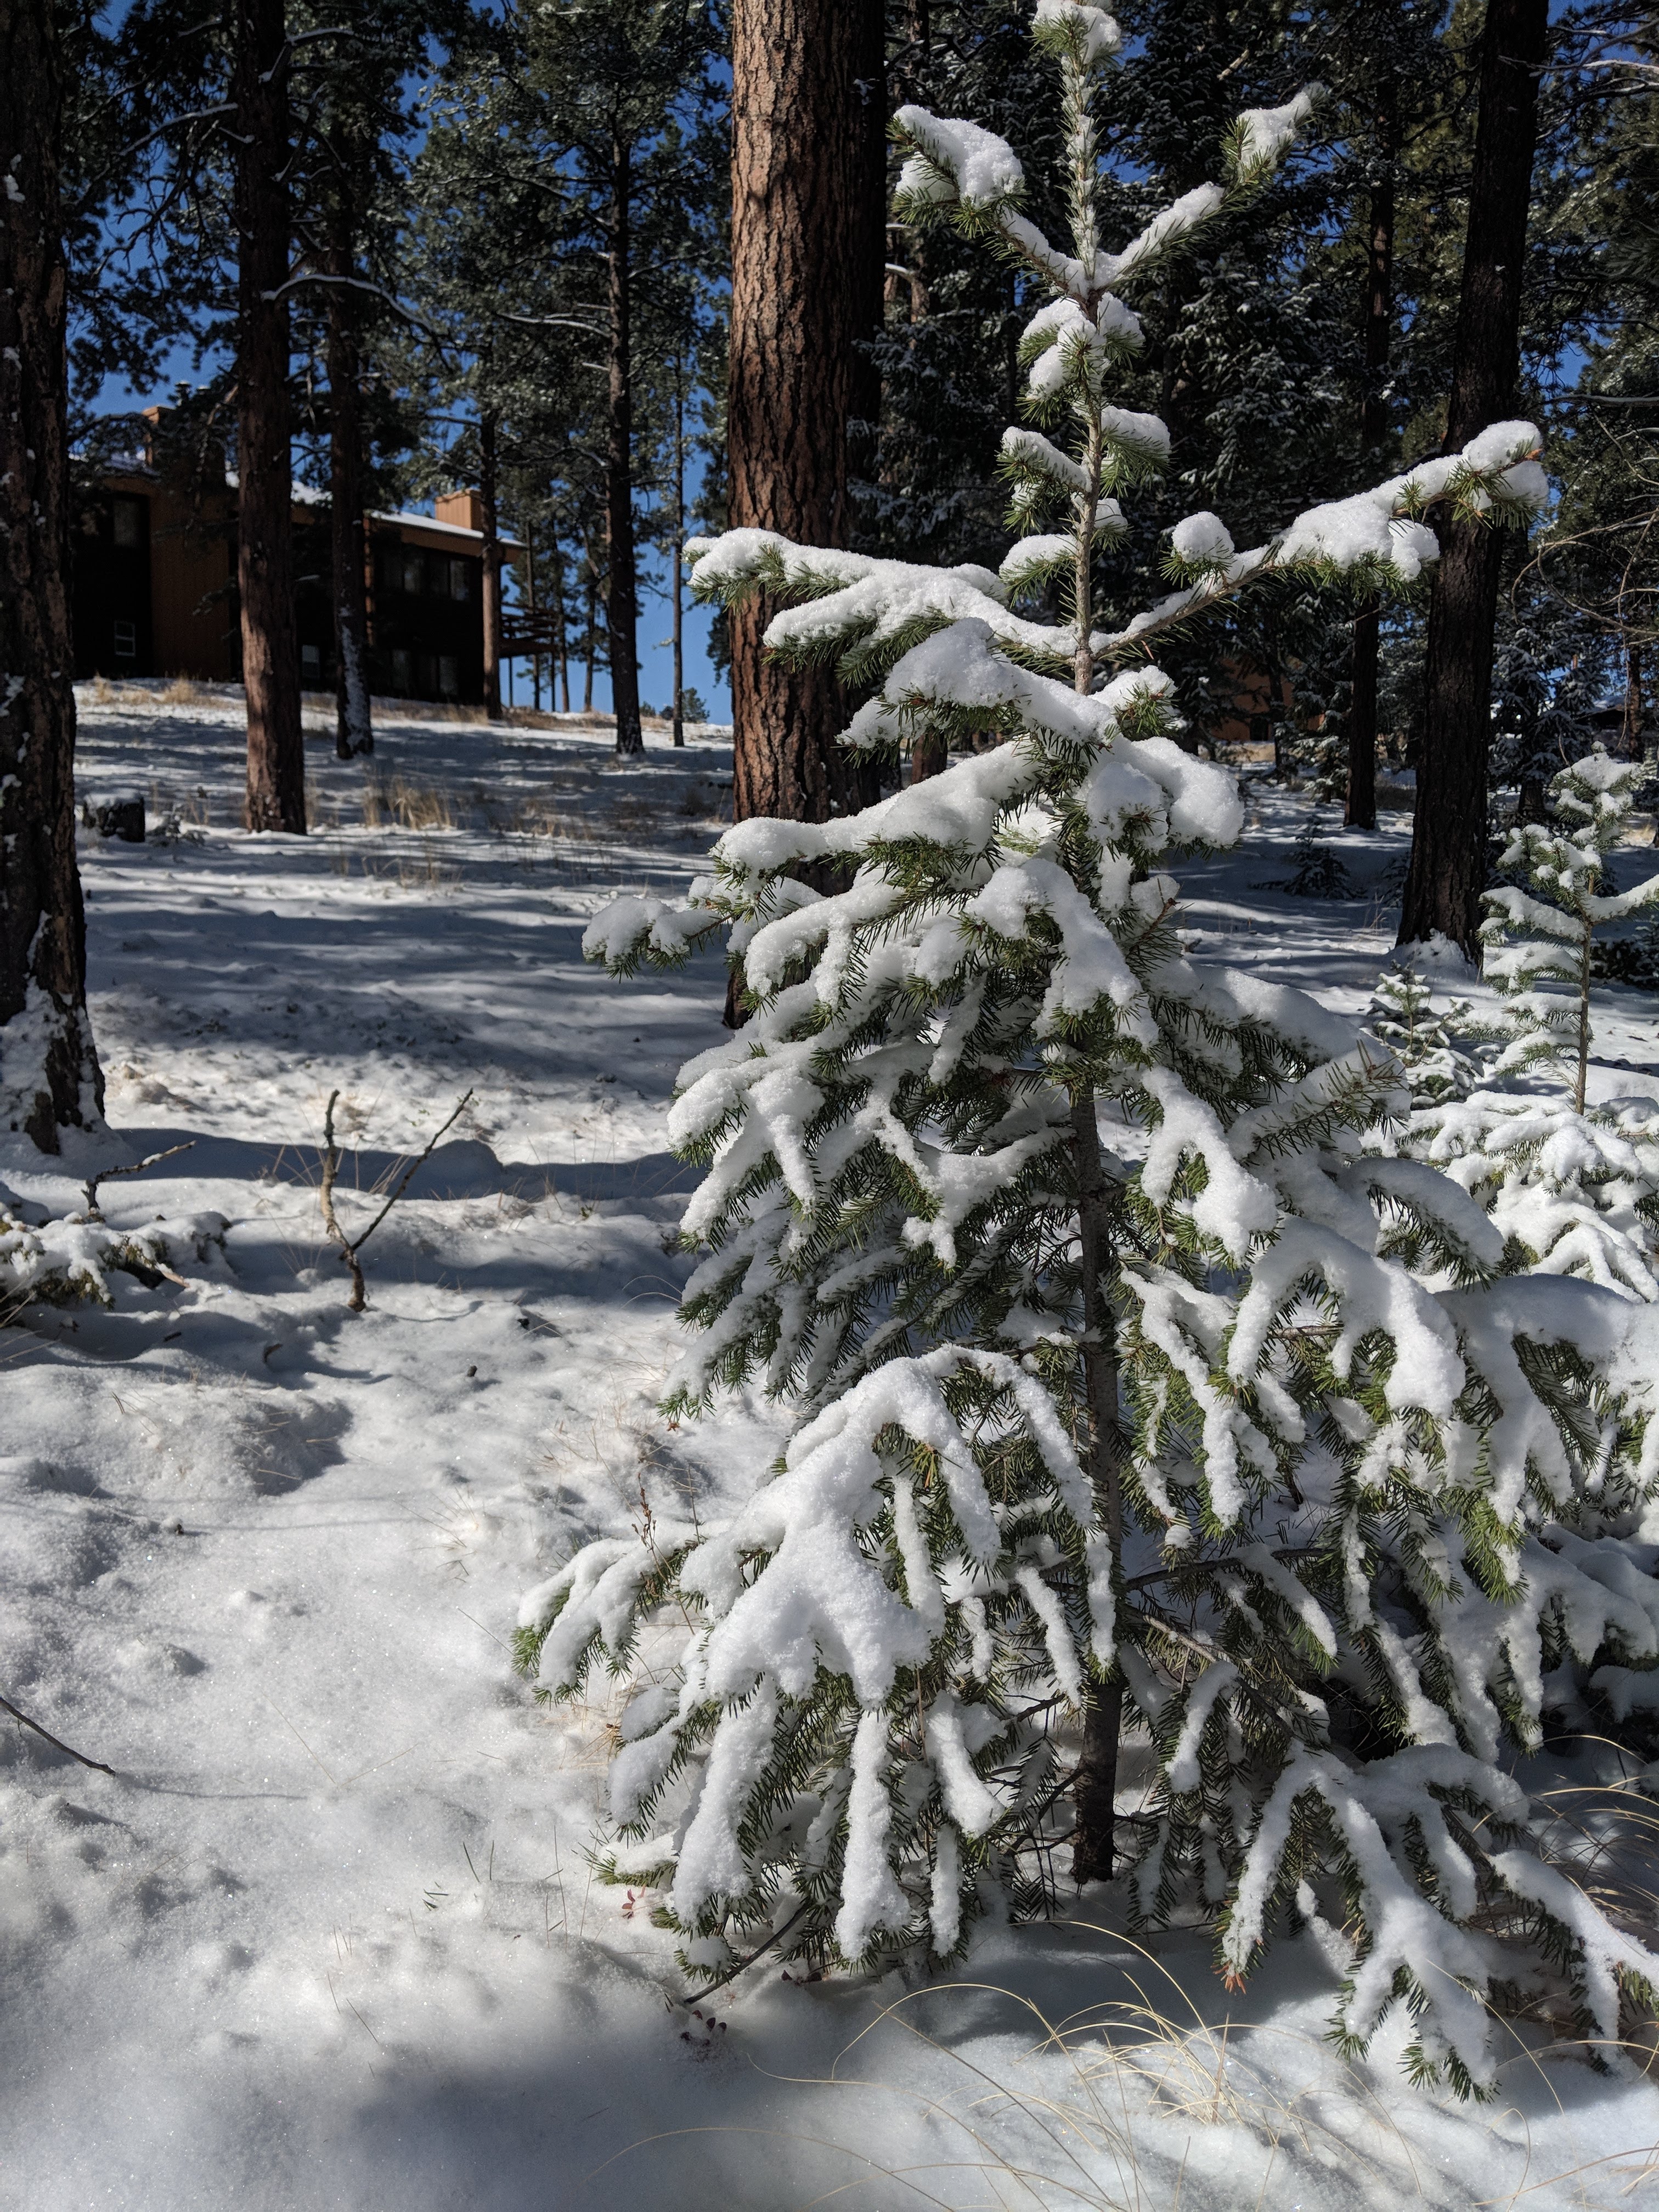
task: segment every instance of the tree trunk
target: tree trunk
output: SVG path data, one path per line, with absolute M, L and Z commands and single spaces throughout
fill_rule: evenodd
M 1632 641 L 1626 647 L 1626 679 L 1623 722 L 1623 748 L 1626 759 L 1638 762 L 1642 757 L 1644 711 L 1643 689 L 1644 668 L 1644 647 Z
M 488 720 L 497 722 L 503 719 L 501 688 L 501 597 L 497 497 L 496 414 L 486 406 L 480 413 L 480 496 L 482 549 L 483 640 L 484 706 Z
M 631 238 L 632 148 L 617 138 L 612 144 L 612 194 L 608 250 L 609 360 L 606 465 L 607 624 L 617 751 L 621 756 L 643 754 L 637 665 L 635 568 L 632 505 Z
M 1361 411 L 1361 442 L 1366 471 L 1377 473 L 1389 422 L 1385 384 L 1389 356 L 1393 313 L 1392 279 L 1395 219 L 1395 162 L 1398 147 L 1398 79 L 1386 76 L 1377 109 L 1375 155 L 1380 168 L 1370 196 L 1370 228 L 1364 309 L 1364 387 Z M 1374 830 L 1376 819 L 1376 774 L 1380 622 L 1377 603 L 1373 599 L 1358 612 L 1352 631 L 1346 821 L 1351 825 Z
M 526 600 L 532 629 L 533 641 L 535 619 L 538 611 L 533 522 L 525 527 L 526 574 Z M 539 714 L 542 702 L 542 656 L 532 642 L 532 700 L 535 711 Z
M 584 685 L 582 712 L 590 715 L 592 710 L 597 649 L 597 576 L 590 544 L 586 552 L 586 622 Z
M 1494 618 L 1503 547 L 1501 532 L 1474 522 L 1438 525 L 1442 550 L 1429 617 L 1425 678 L 1426 709 L 1412 849 L 1398 941 L 1404 945 L 1442 933 L 1478 960 L 1482 891 L 1486 883 L 1487 774 Z M 1537 135 L 1537 82 L 1548 46 L 1548 0 L 1489 0 L 1481 46 L 1479 114 L 1445 450 L 1456 451 L 1483 427 L 1513 412 L 1518 380 L 1520 310 L 1530 183 Z
M 330 391 L 330 467 L 331 556 L 337 654 L 337 756 L 343 759 L 373 753 L 374 743 L 367 656 L 368 625 L 362 493 L 361 397 L 356 299 L 349 283 L 338 283 L 329 287 L 327 364 Z M 349 212 L 343 197 L 331 258 L 331 274 L 345 279 L 356 273 Z
M 58 202 L 62 84 L 51 0 L 17 0 L 0 15 L 0 1131 L 25 1133 L 41 1152 L 58 1152 L 62 1127 L 96 1126 L 102 1114 L 102 1084 L 85 1007 L 85 925 L 76 856 L 73 774 L 76 732 L 70 584 L 70 485 L 65 347 L 66 275 Z
M 563 558 L 555 525 L 550 538 L 550 554 L 552 569 L 556 627 L 555 652 L 550 674 L 550 698 L 553 696 L 553 685 L 556 677 L 562 684 L 563 712 L 568 715 L 570 708 Z
M 672 556 L 672 736 L 674 747 L 684 747 L 683 620 L 683 545 L 684 535 L 684 465 L 683 363 L 677 361 L 675 391 L 675 529 Z
M 1085 1086 L 1073 1104 L 1073 1158 L 1078 1183 L 1085 1387 L 1091 1427 L 1091 1470 L 1098 1517 L 1111 1542 L 1115 1563 L 1121 1559 L 1122 1534 L 1115 1318 L 1109 1297 L 1112 1263 L 1111 1199 L 1100 1148 L 1094 1092 Z M 1077 1882 L 1110 1880 L 1114 1870 L 1115 1808 L 1122 1696 L 1121 1678 L 1090 1681 L 1082 1753 L 1074 1782 L 1073 1873 Z
M 238 444 L 238 578 L 247 726 L 247 825 L 250 830 L 303 834 L 306 829 L 298 644 L 295 608 L 291 522 L 292 495 L 289 397 L 289 316 L 284 288 L 289 274 L 289 213 L 286 171 L 291 157 L 284 0 L 235 0 L 235 216 L 238 236 L 237 434 Z
M 770 529 L 809 546 L 848 544 L 847 441 L 857 285 L 854 133 L 848 129 L 861 46 L 860 9 L 842 0 L 735 0 L 732 11 L 732 270 L 727 417 L 731 526 Z M 767 660 L 762 639 L 772 611 L 760 598 L 733 609 L 730 623 L 734 736 L 733 819 L 763 814 L 815 822 L 828 818 L 848 781 L 833 744 L 843 720 L 839 683 L 825 666 L 791 670 Z

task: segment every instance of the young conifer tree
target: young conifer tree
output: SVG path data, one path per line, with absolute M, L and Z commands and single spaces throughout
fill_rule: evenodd
M 1360 1134 L 1395 1091 L 1387 1052 L 1297 990 L 1188 959 L 1177 933 L 1171 854 L 1235 841 L 1242 817 L 1232 779 L 1176 744 L 1169 680 L 1145 658 L 1157 634 L 1273 574 L 1382 589 L 1434 557 L 1425 506 L 1492 514 L 1536 498 L 1535 432 L 1503 424 L 1457 456 L 1291 522 L 1243 556 L 1210 514 L 1174 531 L 1170 592 L 1143 612 L 1097 627 L 1093 549 L 1122 524 L 1118 498 L 1166 452 L 1164 426 L 1106 396 L 1139 330 L 1125 294 L 1279 158 L 1307 102 L 1238 118 L 1224 181 L 1189 192 L 1119 252 L 1097 239 L 1092 96 L 1119 33 L 1097 8 L 1038 0 L 1035 33 L 1054 66 L 1067 131 L 1070 238 L 1056 247 L 1020 211 L 1024 178 L 1008 147 L 969 123 L 901 110 L 905 215 L 951 221 L 1012 260 L 1041 298 L 1024 343 L 1030 420 L 1004 441 L 1019 541 L 995 575 L 802 548 L 752 530 L 693 545 L 696 588 L 729 605 L 763 587 L 786 601 L 768 643 L 876 688 L 844 740 L 872 752 L 1000 739 L 852 817 L 735 825 L 687 904 L 622 900 L 590 928 L 586 951 L 619 972 L 678 959 L 723 929 L 754 1012 L 744 1030 L 683 1071 L 672 1140 L 709 1168 L 683 1224 L 700 1258 L 682 1310 L 697 1332 L 668 1403 L 694 1412 L 719 1389 L 755 1379 L 802 1416 L 782 1462 L 729 1522 L 591 1543 L 523 1603 L 520 1658 L 551 1696 L 609 1668 L 633 1683 L 611 1778 L 614 1874 L 657 1887 L 690 1969 L 720 1978 L 760 1947 L 851 1962 L 958 1953 L 976 1914 L 1035 1907 L 1051 1889 L 1056 1849 L 1080 1880 L 1128 1871 L 1144 1916 L 1207 1915 L 1230 1976 L 1246 1973 L 1293 1901 L 1357 1932 L 1341 2031 L 1362 2045 L 1396 1998 L 1415 2013 L 1414 2063 L 1467 2087 L 1492 2075 L 1484 2003 L 1504 1953 L 1467 1925 L 1487 1915 L 1577 1981 L 1597 2035 L 1616 2036 L 1620 1994 L 1659 1969 L 1521 1841 L 1528 1811 L 1509 1754 L 1538 1740 L 1545 1666 L 1659 1656 L 1659 1589 L 1576 1526 L 1590 1458 L 1609 1510 L 1650 1482 L 1638 1429 L 1605 1385 L 1637 1308 L 1587 1284 L 1504 1277 L 1503 1239 L 1458 1186 L 1419 1162 L 1366 1156 Z M 1067 620 L 1020 609 L 1048 576 L 1061 578 Z M 1132 1761 L 1134 1814 L 1113 1810 Z
M 1620 895 L 1598 893 L 1608 856 L 1627 833 L 1642 765 L 1613 761 L 1600 746 L 1557 774 L 1548 788 L 1552 823 L 1517 824 L 1503 856 L 1503 866 L 1528 878 L 1486 893 L 1486 972 L 1501 994 L 1496 1057 L 1478 1084 L 1468 1080 L 1465 1059 L 1456 1081 L 1437 1091 L 1431 1077 L 1444 1054 L 1429 1051 L 1413 1068 L 1412 1052 L 1431 1035 L 1435 1021 L 1420 1010 L 1413 1043 L 1382 1020 L 1372 1024 L 1404 1064 L 1414 1105 L 1405 1119 L 1382 1124 L 1367 1139 L 1376 1150 L 1424 1160 L 1452 1176 L 1481 1206 L 1510 1248 L 1515 1265 L 1582 1278 L 1649 1303 L 1659 1302 L 1659 1106 L 1642 1097 L 1586 1103 L 1592 1032 L 1591 1000 L 1599 930 L 1659 902 L 1659 873 Z

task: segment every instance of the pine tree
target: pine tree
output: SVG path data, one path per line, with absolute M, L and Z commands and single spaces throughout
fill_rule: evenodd
M 1396 960 L 1380 976 L 1366 1019 L 1366 1029 L 1392 1054 L 1414 1103 L 1433 1105 L 1467 1096 L 1481 1079 L 1481 1063 L 1459 1044 L 1458 1038 L 1470 1034 L 1474 1010 L 1465 1002 L 1454 1003 L 1442 1012 L 1434 1010 L 1432 987 L 1408 960 Z
M 1024 176 L 1006 143 L 969 122 L 900 109 L 904 217 L 951 221 L 1047 287 L 1022 345 L 1028 419 L 1003 441 L 1020 542 L 1000 568 L 917 567 L 740 531 L 693 545 L 695 589 L 726 604 L 773 593 L 770 648 L 875 687 L 843 739 L 856 754 L 1001 738 L 855 816 L 737 823 L 688 904 L 623 899 L 593 923 L 585 949 L 618 971 L 675 961 L 724 927 L 753 1012 L 744 1030 L 684 1070 L 671 1138 L 708 1168 L 683 1226 L 700 1259 L 682 1310 L 698 1333 L 666 1401 L 683 1414 L 752 1379 L 801 1414 L 782 1462 L 725 1526 L 647 1525 L 585 1547 L 523 1604 L 520 1658 L 550 1696 L 610 1669 L 633 1683 L 611 1778 L 611 1875 L 659 1885 L 689 1969 L 719 1978 L 769 1945 L 823 1960 L 956 1955 L 977 1914 L 1038 1908 L 1065 1844 L 1078 1877 L 1119 1871 L 1118 1829 L 1132 1830 L 1132 1893 L 1146 1918 L 1208 1915 L 1230 1977 L 1248 1972 L 1293 1900 L 1356 1931 L 1340 2032 L 1362 2045 L 1396 1999 L 1414 2015 L 1413 2063 L 1464 2088 L 1492 2079 L 1484 1995 L 1509 1965 L 1468 1923 L 1484 1917 L 1574 1980 L 1597 2037 L 1616 2037 L 1620 1993 L 1659 1983 L 1659 1966 L 1522 1843 L 1527 1802 L 1506 1761 L 1539 1740 L 1546 1665 L 1659 1655 L 1659 1594 L 1605 1534 L 1654 1480 L 1639 1419 L 1603 1383 L 1637 1309 L 1589 1285 L 1505 1274 L 1503 1238 L 1454 1181 L 1361 1145 L 1397 1085 L 1383 1048 L 1299 992 L 1189 959 L 1176 928 L 1175 852 L 1232 843 L 1243 817 L 1232 779 L 1176 744 L 1171 680 L 1143 658 L 1149 641 L 1272 575 L 1373 592 L 1411 579 L 1436 549 L 1419 515 L 1436 498 L 1466 514 L 1534 500 L 1531 428 L 1506 424 L 1405 478 L 1309 514 L 1242 556 L 1213 514 L 1187 516 L 1172 533 L 1170 594 L 1110 629 L 1095 627 L 1097 546 L 1125 526 L 1118 499 L 1161 461 L 1165 426 L 1106 396 L 1141 334 L 1126 293 L 1158 277 L 1164 254 L 1269 173 L 1308 105 L 1244 112 L 1228 131 L 1226 181 L 1196 185 L 1116 253 L 1100 245 L 1093 98 L 1119 33 L 1097 8 L 1038 0 L 1035 31 L 1060 81 L 1070 236 L 1058 247 L 1021 210 Z M 1047 577 L 1058 578 L 1069 620 L 1019 611 Z M 1115 1814 L 1121 1768 L 1133 1770 L 1138 1813 Z
M 1543 1066 L 1570 1069 L 1575 1111 L 1583 1111 L 1591 1039 L 1590 998 L 1596 930 L 1659 902 L 1659 873 L 1624 894 L 1601 894 L 1607 856 L 1628 830 L 1641 763 L 1613 762 L 1599 744 L 1554 776 L 1548 791 L 1554 824 L 1524 823 L 1517 825 L 1498 864 L 1503 870 L 1525 873 L 1527 886 L 1507 884 L 1484 895 L 1490 914 L 1481 930 L 1487 972 L 1504 997 L 1504 1049 L 1493 1071 L 1501 1077 Z
M 1599 927 L 1659 903 L 1659 874 L 1620 896 L 1598 895 L 1607 857 L 1627 829 L 1639 766 L 1612 762 L 1599 747 L 1556 775 L 1548 794 L 1559 826 L 1519 824 L 1502 859 L 1505 869 L 1526 872 L 1530 888 L 1510 884 L 1487 893 L 1487 971 L 1503 995 L 1495 1036 L 1501 1048 L 1479 1086 L 1462 1078 L 1441 1090 L 1407 1072 L 1413 1110 L 1370 1135 L 1377 1150 L 1430 1163 L 1458 1182 L 1493 1223 L 1515 1266 L 1586 1280 L 1650 1304 L 1659 1300 L 1659 1108 L 1644 1097 L 1587 1105 L 1585 1094 L 1591 1031 L 1591 990 Z M 1565 1073 L 1571 1095 L 1544 1085 Z M 1442 1055 L 1431 1048 L 1419 1062 L 1426 1073 Z M 1392 1035 L 1384 1037 L 1405 1061 L 1407 1049 Z

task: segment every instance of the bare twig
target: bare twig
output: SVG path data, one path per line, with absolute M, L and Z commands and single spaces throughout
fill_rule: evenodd
M 374 1218 L 355 1239 L 348 1237 L 339 1222 L 334 1206 L 333 1194 L 342 1156 L 334 1133 L 334 1109 L 340 1094 L 337 1088 L 330 1094 L 325 1115 L 325 1140 L 319 1197 L 327 1236 L 341 1250 L 343 1262 L 350 1273 L 352 1287 L 348 1304 L 350 1311 L 362 1312 L 366 1305 L 366 1285 L 358 1254 L 403 1194 L 410 1180 L 474 1097 L 471 1089 L 466 1091 L 445 1122 L 432 1134 L 422 1153 L 414 1158 Z
M 0 1696 L 0 1709 L 59 1750 L 88 1768 L 115 1777 L 115 1770 L 108 1765 L 88 1758 L 64 1742 L 3 1696 Z
M 91 1220 L 101 1222 L 104 1218 L 98 1202 L 98 1192 L 102 1182 L 115 1177 L 137 1175 L 167 1158 L 194 1148 L 194 1139 L 149 1155 L 135 1164 L 109 1167 L 97 1171 L 84 1183 L 88 1214 Z

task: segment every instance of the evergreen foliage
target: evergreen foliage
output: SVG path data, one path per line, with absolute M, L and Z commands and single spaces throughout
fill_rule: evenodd
M 1569 1070 L 1576 1110 L 1583 1109 L 1591 1036 L 1590 1000 L 1595 932 L 1659 902 L 1659 873 L 1623 894 L 1601 893 L 1608 854 L 1624 839 L 1642 770 L 1640 763 L 1614 762 L 1600 745 L 1554 776 L 1548 791 L 1554 823 L 1517 824 L 1499 864 L 1504 871 L 1524 872 L 1526 884 L 1504 885 L 1485 895 L 1491 914 L 1482 930 L 1488 973 L 1504 995 L 1504 1048 L 1493 1070 L 1500 1077 L 1544 1067 Z
M 1392 963 L 1379 979 L 1366 1018 L 1366 1028 L 1393 1055 L 1414 1105 L 1437 1105 L 1467 1096 L 1481 1079 L 1481 1065 L 1458 1041 L 1470 1036 L 1474 1010 L 1465 1002 L 1456 1002 L 1439 1012 L 1435 1009 L 1433 988 L 1407 957 Z
M 1302 994 L 1186 957 L 1170 858 L 1239 836 L 1233 781 L 1176 744 L 1171 680 L 1143 658 L 1146 643 L 1273 575 L 1376 592 L 1434 557 L 1425 507 L 1522 513 L 1539 495 L 1528 426 L 1498 425 L 1460 456 L 1304 516 L 1247 555 L 1207 510 L 1173 531 L 1165 599 L 1096 629 L 1096 563 L 1130 493 L 1168 451 L 1164 424 L 1107 397 L 1142 333 L 1125 295 L 1159 277 L 1170 248 L 1261 184 L 1307 107 L 1244 112 L 1226 132 L 1225 181 L 1197 185 L 1116 252 L 1101 244 L 1094 96 L 1119 34 L 1098 9 L 1039 0 L 1035 33 L 1059 80 L 1067 233 L 1059 246 L 1023 212 L 1024 173 L 1006 143 L 969 122 L 900 110 L 906 219 L 948 219 L 1046 285 L 1022 344 L 1027 420 L 1003 440 L 1018 543 L 1002 570 L 917 567 L 740 531 L 693 548 L 704 595 L 778 594 L 768 644 L 875 687 L 844 742 L 878 756 L 996 732 L 1002 741 L 848 818 L 737 824 L 688 904 L 623 899 L 593 923 L 585 949 L 619 973 L 677 960 L 724 929 L 753 1010 L 743 1031 L 683 1071 L 672 1139 L 708 1169 L 683 1225 L 700 1259 L 682 1310 L 696 1332 L 666 1402 L 683 1414 L 750 1380 L 800 1413 L 784 1460 L 727 1526 L 646 1527 L 586 1547 L 523 1604 L 520 1656 L 550 1696 L 611 1672 L 632 1684 L 611 1776 L 612 1875 L 657 1885 L 690 1970 L 719 1978 L 758 1946 L 848 1962 L 958 1954 L 978 1913 L 1038 1910 L 1091 1817 L 1078 1742 L 1105 1788 L 1133 1778 L 1132 1899 L 1146 1919 L 1210 1918 L 1230 1977 L 1248 1973 L 1291 1905 L 1352 1932 L 1339 2033 L 1359 2048 L 1395 2002 L 1413 2015 L 1412 2065 L 1467 2091 L 1492 2080 L 1486 1997 L 1519 1973 L 1565 1976 L 1603 2048 L 1617 2039 L 1621 1993 L 1651 1994 L 1659 1966 L 1532 1850 L 1512 1756 L 1540 1741 L 1547 1673 L 1659 1657 L 1659 1591 L 1619 1547 L 1656 1480 L 1629 1346 L 1640 1306 L 1590 1284 L 1515 1272 L 1502 1235 L 1455 1180 L 1364 1139 L 1407 1103 L 1386 1049 Z M 1055 578 L 1069 621 L 1017 611 L 1037 574 Z
M 1650 1304 L 1659 1298 L 1659 1107 L 1642 1097 L 1588 1105 L 1585 1097 L 1597 930 L 1659 901 L 1659 875 L 1620 896 L 1598 894 L 1608 856 L 1626 833 L 1639 769 L 1595 750 L 1555 775 L 1548 794 L 1557 826 L 1518 825 L 1504 857 L 1506 868 L 1526 871 L 1528 887 L 1511 884 L 1488 893 L 1487 971 L 1503 995 L 1492 1066 L 1479 1071 L 1450 1043 L 1419 982 L 1399 988 L 1391 1006 L 1396 1021 L 1373 1024 L 1405 1066 L 1414 1110 L 1371 1134 L 1377 1150 L 1435 1165 L 1469 1193 L 1500 1233 L 1512 1267 L 1587 1280 Z M 1572 1095 L 1541 1087 L 1540 1079 L 1565 1075 Z M 1445 1020 L 1467 1022 L 1468 1009 L 1453 1007 Z

